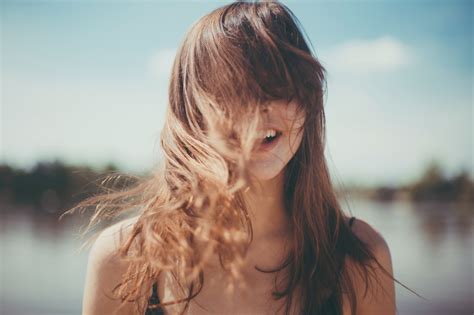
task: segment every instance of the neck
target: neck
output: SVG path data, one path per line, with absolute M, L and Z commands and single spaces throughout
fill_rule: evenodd
M 286 236 L 288 232 L 289 224 L 289 218 L 285 209 L 284 202 L 284 171 L 281 171 L 277 176 L 269 180 L 256 182 L 251 185 L 249 190 L 244 194 L 249 207 L 249 214 L 252 222 L 253 232 L 253 237 L 254 241 L 269 240 Z

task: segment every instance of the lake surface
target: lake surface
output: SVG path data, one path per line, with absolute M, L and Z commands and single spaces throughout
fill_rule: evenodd
M 473 300 L 474 295 L 473 282 L 474 210 L 450 204 L 440 204 L 426 203 L 416 205 L 406 202 L 380 203 L 366 200 L 351 199 L 341 201 L 347 212 L 368 222 L 384 236 L 391 250 L 395 278 L 428 300 L 422 299 L 396 283 L 396 289 L 398 314 L 404 315 L 435 314 L 451 315 L 464 314 L 472 315 L 474 311 Z M 78 223 L 66 217 L 58 224 L 55 219 L 35 218 L 31 215 L 23 213 L 22 209 L 16 208 L 6 214 L 0 215 L 0 315 L 80 314 L 88 251 L 78 252 L 80 245 Z

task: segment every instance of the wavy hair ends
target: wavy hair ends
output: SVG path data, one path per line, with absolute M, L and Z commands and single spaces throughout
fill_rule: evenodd
M 218 254 L 220 264 L 228 273 L 231 286 L 240 278 L 240 268 L 252 238 L 252 227 L 244 194 L 252 179 L 247 166 L 263 118 L 261 114 L 267 103 L 274 100 L 296 101 L 305 115 L 302 143 L 285 170 L 285 206 L 291 217 L 293 248 L 282 268 L 289 270 L 284 290 L 274 292 L 275 298 L 287 297 L 285 312 L 289 313 L 297 290 L 301 290 L 301 313 L 342 314 L 340 296 L 342 287 L 347 287 L 340 275 L 345 252 L 349 252 L 361 262 L 374 258 L 363 243 L 358 242 L 342 222 L 342 213 L 331 184 L 324 156 L 324 122 L 323 97 L 325 89 L 325 70 L 311 51 L 296 18 L 288 8 L 277 1 L 245 2 L 232 3 L 214 10 L 193 24 L 179 47 L 172 69 L 169 85 L 169 102 L 160 142 L 165 157 L 153 173 L 135 183 L 125 190 L 111 191 L 81 202 L 70 211 L 81 208 L 94 207 L 95 211 L 86 231 L 91 229 L 105 216 L 115 216 L 137 208 L 139 216 L 127 238 L 121 245 L 120 252 L 129 262 L 129 268 L 114 295 L 124 302 L 137 301 L 139 313 L 144 313 L 148 296 L 139 288 L 149 289 L 163 272 L 171 273 L 182 297 L 166 304 L 183 305 L 182 314 L 204 285 L 203 270 L 214 254 Z
M 237 2 L 217 9 L 197 21 L 188 32 L 178 51 L 173 65 L 169 88 L 169 105 L 166 122 L 161 136 L 161 143 L 165 156 L 164 176 L 175 200 L 190 200 L 183 211 L 190 220 L 189 234 L 196 240 L 217 240 L 221 246 L 216 247 L 224 267 L 228 267 L 232 274 L 237 276 L 238 272 L 235 263 L 240 261 L 252 236 L 252 228 L 242 193 L 252 179 L 246 168 L 262 121 L 261 110 L 271 100 L 296 100 L 306 115 L 306 124 L 313 124 L 321 111 L 324 79 L 324 69 L 312 54 L 290 10 L 278 2 Z M 228 235 L 242 235 L 231 240 L 225 240 Z

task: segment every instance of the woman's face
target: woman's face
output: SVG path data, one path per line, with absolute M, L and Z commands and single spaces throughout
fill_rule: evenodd
M 303 126 L 305 119 L 304 111 L 298 109 L 298 104 L 295 100 L 288 103 L 285 100 L 271 101 L 263 114 L 263 121 L 260 130 L 259 138 L 255 144 L 255 148 L 252 154 L 249 167 L 251 172 L 258 180 L 262 181 L 269 180 L 277 176 L 284 168 L 294 155 L 299 147 L 303 136 Z

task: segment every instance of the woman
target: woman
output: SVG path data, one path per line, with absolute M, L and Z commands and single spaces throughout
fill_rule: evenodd
M 338 203 L 330 179 L 324 155 L 325 125 L 323 102 L 325 70 L 311 52 L 292 12 L 279 2 L 236 2 L 217 9 L 197 21 L 188 32 L 178 51 L 173 67 L 169 88 L 169 105 L 161 142 L 165 158 L 150 176 L 137 179 L 126 188 L 88 199 L 72 209 L 94 207 L 95 211 L 89 226 L 89 231 L 103 219 L 130 213 L 131 218 L 119 221 L 98 234 L 90 253 L 83 303 L 83 314 L 345 314 L 395 314 L 394 281 L 389 248 L 381 234 L 364 221 L 346 216 Z

